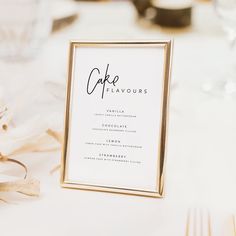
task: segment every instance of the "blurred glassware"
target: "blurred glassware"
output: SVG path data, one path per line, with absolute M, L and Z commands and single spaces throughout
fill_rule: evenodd
M 65 28 L 69 26 L 75 22 L 78 18 L 78 14 L 71 14 L 73 15 L 66 16 L 58 19 L 54 19 L 53 21 L 52 32 L 56 32 Z
M 50 7 L 49 5 L 50 1 L 46 0 L 0 0 L 0 58 L 10 61 L 19 61 L 31 58 L 35 56 L 45 41 L 48 37 L 51 31 L 52 24 L 52 20 L 50 14 Z
M 236 39 L 236 0 L 214 0 L 214 3 L 215 9 L 220 20 L 221 20 L 222 26 L 225 31 L 226 32 L 230 43 L 232 47 L 234 46 Z
M 79 4 L 77 2 L 68 0 L 54 0 L 52 6 L 52 12 L 51 12 L 53 20 L 52 31 L 52 32 L 56 32 L 64 29 L 67 27 L 71 26 L 79 18 L 78 7 Z
M 134 5 L 138 13 L 139 17 L 145 17 L 146 14 L 146 10 L 151 7 L 151 5 L 150 0 L 132 0 L 132 2 Z
M 229 39 L 229 41 L 231 44 L 231 46 L 234 46 L 236 39 L 236 0 L 214 0 L 214 4 L 216 12 L 220 20 L 221 20 L 222 26 L 225 31 L 226 32 Z
M 228 55 L 228 62 L 227 64 L 231 67 L 226 69 L 223 76 L 223 85 L 224 89 L 227 94 L 231 94 L 236 92 L 236 53 L 235 49 L 236 37 L 236 0 L 215 0 L 213 1 L 215 9 L 215 10 L 221 22 L 223 30 L 226 32 L 230 46 L 230 51 L 231 55 Z

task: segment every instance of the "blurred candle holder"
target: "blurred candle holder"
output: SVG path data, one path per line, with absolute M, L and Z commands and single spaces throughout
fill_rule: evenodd
M 192 11 L 193 5 L 193 0 L 132 0 L 133 3 L 138 13 L 139 17 L 139 19 L 143 19 L 147 20 L 151 23 L 163 27 L 176 28 L 180 28 L 187 27 L 191 25 Z
M 191 25 L 192 12 L 193 4 L 192 0 L 152 0 L 151 3 L 156 12 L 154 19 L 153 17 L 153 22 L 160 25 L 160 26 L 169 27 L 174 27 L 178 28 L 183 27 L 187 27 Z
M 7 61 L 20 61 L 30 59 L 36 56 L 45 41 L 48 37 L 51 31 L 52 25 L 52 20 L 50 14 L 50 7 L 49 5 L 50 1 L 46 0 L 0 0 L 0 58 Z

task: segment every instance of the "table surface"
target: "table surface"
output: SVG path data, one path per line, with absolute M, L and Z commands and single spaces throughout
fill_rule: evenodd
M 211 4 L 202 3 L 195 6 L 193 14 L 193 26 L 183 30 L 169 30 L 158 27 L 151 27 L 137 21 L 136 13 L 132 5 L 126 2 L 84 3 L 77 4 L 79 15 L 78 21 L 69 27 L 52 34 L 38 58 L 32 62 L 17 64 L 0 63 L 0 90 L 10 104 L 17 104 L 18 112 L 16 124 L 35 122 L 40 118 L 39 126 L 50 127 L 62 130 L 64 106 L 64 92 L 67 71 L 68 41 L 72 39 L 153 39 L 170 38 L 174 39 L 174 47 L 171 94 L 166 171 L 166 195 L 164 199 L 154 199 L 150 198 L 65 189 L 60 188 L 59 181 L 59 173 L 49 174 L 50 170 L 60 163 L 60 152 L 32 153 L 20 156 L 20 160 L 27 164 L 31 175 L 41 180 L 41 194 L 39 198 L 30 198 L 14 193 L 1 195 L 13 203 L 8 204 L 0 203 L 0 235 L 5 236 L 11 236 L 22 235 L 26 236 L 51 235 L 63 236 L 67 235 L 98 236 L 141 236 L 145 235 L 154 236 L 184 235 L 186 220 L 186 213 L 189 208 L 198 207 L 211 210 L 213 229 L 213 235 L 223 235 L 229 215 L 235 212 L 236 154 L 235 142 L 236 138 L 236 94 L 225 94 L 219 76 L 227 67 L 228 47 L 225 36 L 213 11 Z M 55 96 L 54 91 L 51 87 L 52 83 L 59 83 L 56 90 L 61 92 L 59 97 Z

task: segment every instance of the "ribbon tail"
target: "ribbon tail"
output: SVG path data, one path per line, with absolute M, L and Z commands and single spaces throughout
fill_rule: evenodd
M 23 183 L 20 190 L 16 191 L 20 193 L 21 193 L 25 195 L 32 196 L 39 196 L 40 192 L 40 181 L 39 181 L 35 179 L 25 179 L 27 180 L 22 180 Z
M 61 165 L 59 165 L 55 166 L 50 172 L 50 176 L 51 175 L 60 170 Z
M 8 203 L 8 201 L 4 200 L 6 199 L 0 198 L 0 202 L 3 201 L 1 202 Z
M 10 182 L 0 183 L 0 191 L 5 192 L 18 192 L 25 195 L 32 196 L 39 196 L 40 190 L 40 183 L 39 181 L 35 179 L 27 178 L 27 179 Z
M 48 135 L 52 137 L 56 140 L 61 144 L 63 143 L 63 139 L 62 135 L 58 132 L 55 131 L 51 129 L 48 129 L 46 132 Z

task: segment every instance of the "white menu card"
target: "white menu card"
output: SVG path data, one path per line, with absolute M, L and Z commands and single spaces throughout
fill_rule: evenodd
M 163 176 L 168 104 L 169 83 L 171 48 L 171 41 L 160 41 L 142 42 L 72 42 L 70 46 L 70 58 L 65 125 L 65 134 L 62 164 L 62 186 L 74 188 L 159 197 L 163 195 Z

